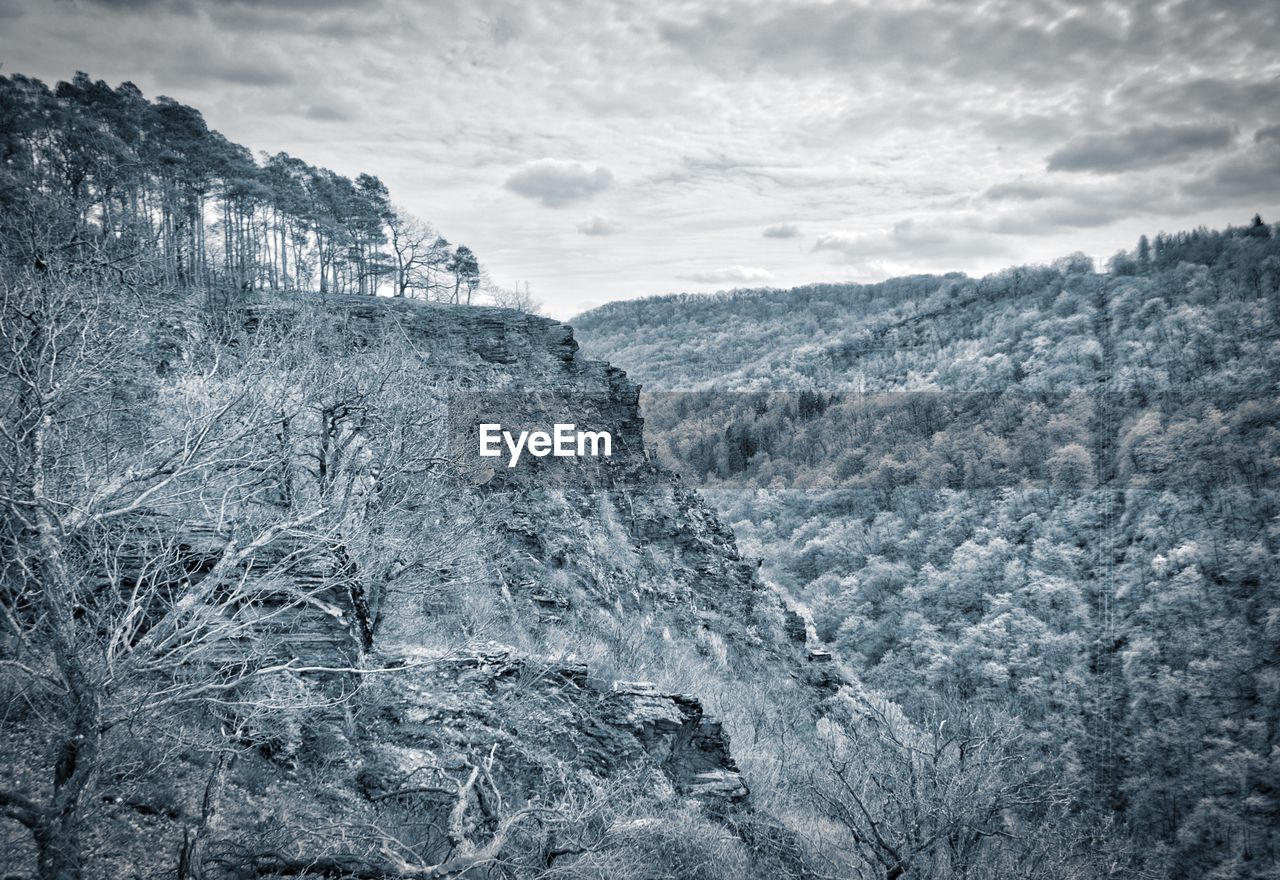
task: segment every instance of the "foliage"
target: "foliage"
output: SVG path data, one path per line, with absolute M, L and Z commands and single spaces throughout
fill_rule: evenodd
M 1147 870 L 1175 877 L 1262 877 L 1280 861 L 1272 735 L 1280 723 L 1274 632 L 1280 593 L 1276 572 L 1280 409 L 1280 237 L 1257 217 L 1247 226 L 1145 237 L 1103 275 L 1076 259 L 974 279 L 957 276 L 896 279 L 876 285 L 811 286 L 791 291 L 742 291 L 710 297 L 674 296 L 607 305 L 574 320 L 587 351 L 609 358 L 645 384 L 646 439 L 661 460 L 699 485 L 732 524 L 746 552 L 762 557 L 766 574 L 808 609 L 817 633 L 870 689 L 906 711 L 904 723 L 925 725 L 1002 712 L 1027 767 L 1044 768 L 1068 787 L 1075 815 L 1090 815 L 1147 854 Z
M 20 75 L 0 76 L 0 256 L 17 264 L 38 267 L 74 260 L 113 269 L 124 282 L 242 289 L 317 289 L 321 292 L 375 294 L 388 285 L 393 295 L 469 301 L 480 279 L 479 262 L 466 245 L 453 246 L 431 227 L 392 207 L 386 185 L 370 174 L 350 178 L 283 153 L 260 157 L 208 127 L 199 111 L 164 96 L 149 102 L 131 82 L 115 87 L 81 73 L 51 90 L 40 81 Z

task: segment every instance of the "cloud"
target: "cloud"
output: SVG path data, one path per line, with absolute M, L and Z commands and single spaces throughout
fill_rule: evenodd
M 1108 178 L 1051 176 L 1024 178 L 991 186 L 973 203 L 980 217 L 973 226 L 989 232 L 1013 236 L 1042 236 L 1108 227 L 1116 223 L 1154 217 L 1177 218 L 1193 217 L 1202 212 L 1213 212 L 1219 216 L 1225 210 L 1238 210 L 1246 216 L 1280 195 L 1280 127 L 1273 137 L 1264 129 L 1249 142 L 1238 144 L 1233 150 L 1212 160 L 1148 174 L 1128 174 Z
M 168 7 L 172 8 L 181 5 L 165 0 L 92 0 L 95 4 L 114 11 L 123 10 L 135 10 Z
M 622 227 L 614 221 L 601 215 L 592 215 L 577 225 L 578 232 L 587 236 L 607 236 L 615 234 L 621 231 Z
M 798 237 L 800 233 L 799 227 L 793 223 L 779 223 L 766 227 L 763 231 L 763 236 L 767 238 L 785 239 Z
M 1280 102 L 1280 80 L 1273 77 L 1248 78 L 1235 75 L 1204 75 L 1189 79 L 1171 79 L 1166 70 L 1156 67 L 1131 76 L 1115 93 L 1112 99 L 1122 111 L 1138 111 L 1174 119 L 1227 118 L 1245 121 L 1274 119 L 1274 109 Z M 1247 43 L 1241 46 L 1247 50 Z
M 214 85 L 211 81 L 256 89 L 279 88 L 297 84 L 300 78 L 293 67 L 298 62 L 277 47 L 264 47 L 257 51 L 230 41 L 212 41 L 204 44 L 189 35 L 167 43 L 163 57 L 154 59 L 159 63 L 172 64 L 176 69 L 169 79 L 171 84 L 186 87 L 196 86 L 206 88 Z
M 979 199 L 980 218 L 978 228 L 1005 235 L 1042 236 L 1060 231 L 1099 228 L 1127 218 L 1147 214 L 1164 214 L 1186 207 L 1166 181 L 1153 181 L 1143 176 L 1133 175 L 1116 180 L 1099 181 L 1056 177 L 1021 179 L 992 186 Z
M 1134 74 L 1153 72 L 1171 86 L 1173 71 L 1230 69 L 1253 62 L 1255 71 L 1270 67 L 1276 24 L 1273 0 L 1241 0 L 1230 4 L 1230 15 L 1215 3 L 1174 3 L 1155 12 L 1133 9 L 1131 4 L 1098 4 L 1072 0 L 1038 3 L 998 0 L 980 4 L 927 1 L 901 5 L 799 1 L 785 4 L 718 4 L 704 12 L 687 6 L 656 18 L 659 38 L 698 64 L 725 75 L 764 68 L 787 75 L 852 73 L 856 89 L 864 78 L 900 84 L 902 71 L 926 86 L 960 80 L 972 95 L 974 85 L 1006 84 L 1021 92 L 1051 87 L 1058 111 L 1067 106 L 1065 85 L 1093 96 L 1103 96 Z M 1006 105 L 1011 94 L 1007 89 L 999 96 Z
M 216 12 L 262 8 L 284 9 L 296 12 L 307 12 L 311 13 L 328 8 L 345 8 L 355 5 L 367 5 L 374 0 L 223 0 Z M 176 11 L 189 15 L 199 4 L 198 0 L 80 0 L 85 6 L 99 6 L 112 10 L 155 10 Z
M 579 162 L 553 159 L 542 159 L 527 163 L 508 178 L 504 185 L 510 191 L 539 202 L 545 207 L 558 208 L 587 199 L 609 188 L 614 180 L 612 172 L 603 166 L 589 167 Z
M 1280 195 L 1280 125 L 1256 132 L 1253 144 L 1218 163 L 1206 172 L 1184 184 L 1181 191 L 1188 196 L 1214 203 L 1230 201 L 1256 206 L 1259 199 L 1273 199 Z
M 986 218 L 981 226 L 989 231 L 1006 235 L 1046 235 L 1068 229 L 1076 230 L 1103 227 L 1130 216 L 1147 212 L 1141 202 L 1127 203 L 1122 199 L 1107 201 L 1084 199 L 1078 201 L 1066 200 L 1053 200 L 1041 203 L 1028 210 L 1012 210 Z
M 618 3 L 519 4 L 510 0 L 438 0 L 427 17 L 409 0 L 2 0 L 3 68 L 55 81 L 81 69 L 198 107 L 212 126 L 253 150 L 284 151 L 350 176 L 365 170 L 386 180 L 399 204 L 472 247 L 497 280 L 527 279 L 549 295 L 551 311 L 568 315 L 575 304 L 668 290 L 676 274 L 767 263 L 775 283 L 953 269 L 976 273 L 1084 249 L 1093 254 L 1131 245 L 1139 233 L 1242 221 L 1273 204 L 1280 180 L 1269 147 L 1280 145 L 1275 0 L 1127 4 L 1072 0 L 990 0 L 981 4 L 923 0 L 897 5 L 828 0 Z M 1133 133 L 1183 129 L 1239 131 L 1227 146 L 1154 157 Z M 1098 172 L 1117 163 L 1079 155 L 1093 141 L 1137 164 L 1119 174 Z M 1087 166 L 1084 173 L 1045 170 L 1049 156 Z M 762 237 L 766 226 L 795 224 L 798 238 Z M 614 227 L 620 218 L 628 229 L 610 238 L 583 237 Z M 558 225 L 539 221 L 545 206 L 559 209 Z M 609 259 L 586 259 L 596 245 L 606 242 Z M 614 204 L 625 188 L 627 214 Z
M 344 102 L 336 100 L 320 104 L 313 104 L 306 106 L 302 113 L 306 118 L 321 122 L 348 122 L 356 119 L 360 116 L 357 110 Z
M 1003 246 L 983 232 L 951 224 L 945 227 L 935 224 L 926 224 L 910 219 L 896 223 L 888 232 L 851 232 L 837 231 L 819 235 L 813 247 L 814 251 L 832 251 L 841 254 L 847 262 L 863 262 L 869 259 L 882 260 L 891 257 L 907 258 L 917 262 L 931 262 L 944 258 L 995 255 L 1005 252 Z
M 708 284 L 731 283 L 751 283 L 769 280 L 773 278 L 773 273 L 764 268 L 739 265 L 736 265 L 709 271 L 691 273 L 677 276 L 684 280 Z
M 985 194 L 985 198 L 992 201 L 1034 201 L 1048 198 L 1056 194 L 1057 189 L 1042 181 L 1020 180 L 1006 182 L 994 185 L 988 188 Z
M 1116 133 L 1088 135 L 1074 139 L 1048 157 L 1047 171 L 1089 171 L 1099 173 L 1113 173 L 1179 162 L 1197 153 L 1229 147 L 1236 139 L 1237 129 L 1231 125 L 1190 123 L 1182 125 L 1157 124 L 1132 128 Z
M 289 70 L 277 67 L 246 65 L 225 66 L 220 70 L 210 70 L 213 74 L 219 76 L 225 81 L 233 84 L 260 87 L 280 86 L 292 84 L 295 80 L 294 74 Z

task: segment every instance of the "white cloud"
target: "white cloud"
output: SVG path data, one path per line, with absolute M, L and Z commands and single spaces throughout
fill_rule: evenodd
M 887 231 L 855 232 L 836 231 L 818 235 L 813 247 L 813 251 L 831 251 L 839 253 L 847 262 L 858 264 L 882 262 L 891 257 L 921 265 L 931 265 L 940 260 L 961 257 L 997 255 L 1004 252 L 1004 246 L 992 236 L 953 221 L 945 225 L 939 223 L 927 224 L 908 218 L 895 224 Z
M 735 265 L 712 270 L 679 275 L 680 279 L 706 284 L 735 283 L 750 283 L 766 281 L 774 278 L 773 273 L 764 268 L 739 265 Z
M 620 232 L 622 228 L 618 223 L 602 215 L 593 215 L 577 225 L 578 233 L 588 236 L 609 236 Z
M 609 188 L 614 182 L 613 173 L 603 166 L 589 167 L 580 162 L 551 159 L 541 159 L 526 164 L 508 178 L 504 185 L 508 190 L 539 202 L 545 207 L 558 208 L 587 199 Z

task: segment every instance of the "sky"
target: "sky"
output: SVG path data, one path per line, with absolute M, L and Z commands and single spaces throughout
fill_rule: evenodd
M 164 94 L 200 109 L 211 126 L 255 151 L 284 151 L 348 175 L 369 172 L 385 180 L 397 205 L 472 248 L 498 284 L 528 284 L 549 314 L 564 318 L 607 301 L 673 292 L 873 280 L 920 272 L 983 273 L 1080 251 L 1102 260 L 1146 234 L 1280 217 L 1280 2 L 1243 0 L 1107 3 L 1088 0 L 936 0 L 890 3 L 728 0 L 442 0 L 0 0 L 0 73 L 20 72 L 53 83 L 81 70 L 114 84 L 131 80 L 151 98 Z

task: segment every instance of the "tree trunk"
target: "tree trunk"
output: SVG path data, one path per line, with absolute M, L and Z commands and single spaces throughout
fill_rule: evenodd
M 70 811 L 54 817 L 36 835 L 37 855 L 37 874 L 40 880 L 80 880 L 82 873 L 82 863 L 79 816 L 77 811 Z
M 53 795 L 36 834 L 40 880 L 78 880 L 81 874 L 80 807 L 84 792 L 96 770 L 102 730 L 100 696 L 85 667 L 77 649 L 73 605 L 74 587 L 68 572 L 61 542 L 62 528 L 48 512 L 54 506 L 46 494 L 46 442 L 53 418 L 46 412 L 39 420 L 33 443 L 32 498 L 35 503 L 37 540 L 40 551 L 41 597 L 48 618 L 55 660 L 70 701 L 69 724 L 54 761 Z

